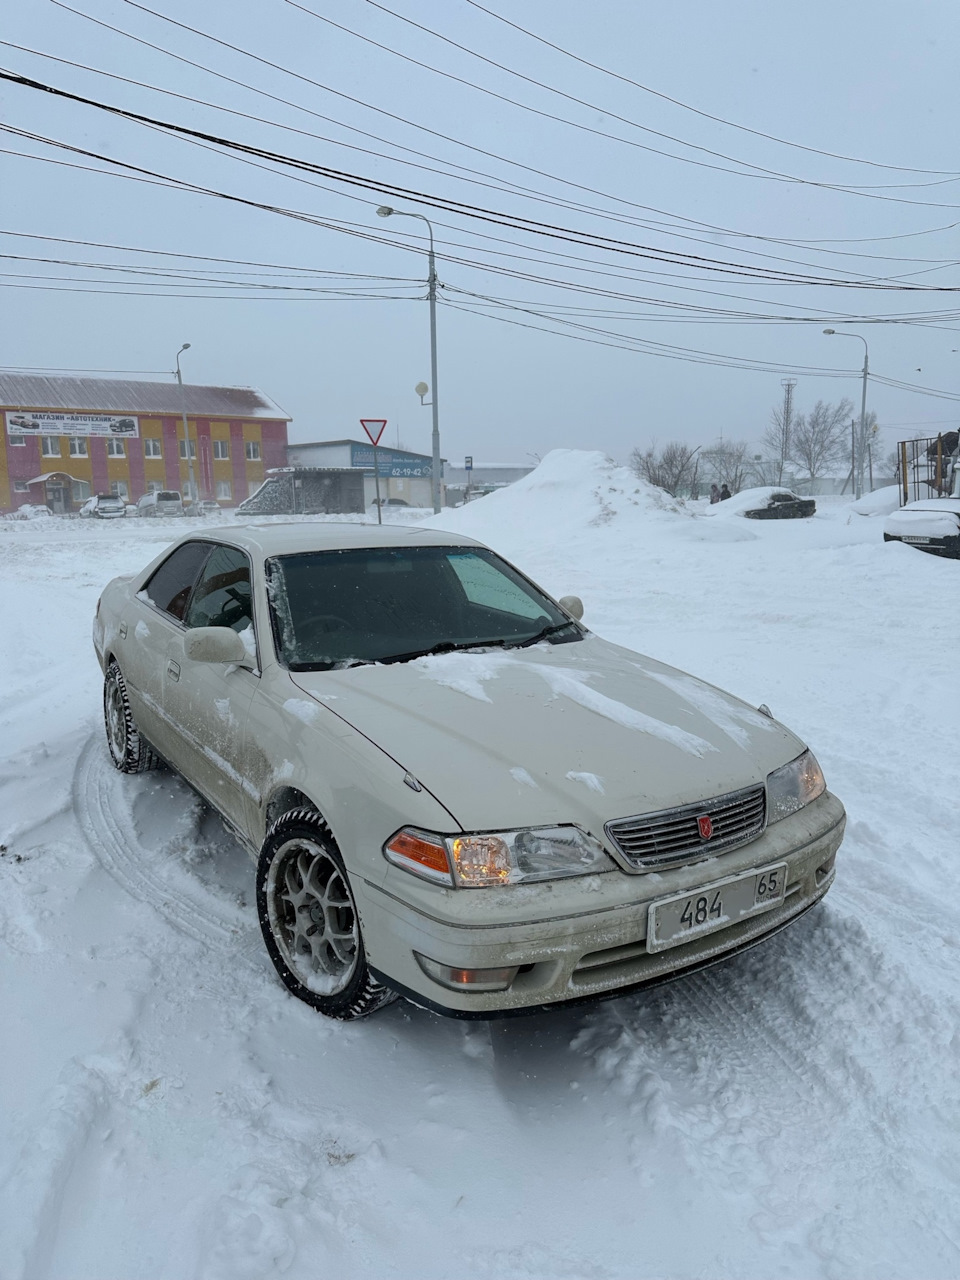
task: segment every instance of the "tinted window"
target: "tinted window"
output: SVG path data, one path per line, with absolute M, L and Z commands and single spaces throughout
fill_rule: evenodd
M 489 550 L 457 547 L 351 549 L 286 556 L 268 563 L 268 592 L 278 649 L 282 662 L 295 669 L 328 669 L 343 663 L 401 660 L 435 649 L 528 643 L 550 626 L 566 633 L 565 639 L 579 639 L 582 633 L 539 590 Z
M 201 568 L 211 550 L 211 544 L 207 542 L 189 542 L 178 547 L 156 570 L 144 588 L 145 595 L 152 603 L 178 620 L 182 620 L 190 592 Z
M 185 623 L 188 628 L 207 626 L 229 627 L 240 633 L 252 624 L 250 568 L 247 556 L 235 548 L 217 545 L 206 561 L 190 601 Z
M 157 501 L 172 501 L 176 502 L 180 501 L 180 493 L 176 491 L 161 491 L 157 493 Z

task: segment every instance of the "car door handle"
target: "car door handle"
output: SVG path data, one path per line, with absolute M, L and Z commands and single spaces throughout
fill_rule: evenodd
M 179 664 L 172 660 L 168 662 L 167 673 L 173 681 L 179 681 L 180 675 L 180 668 Z
M 118 628 L 119 635 L 121 639 L 126 639 L 127 635 L 127 625 L 126 621 L 121 621 Z

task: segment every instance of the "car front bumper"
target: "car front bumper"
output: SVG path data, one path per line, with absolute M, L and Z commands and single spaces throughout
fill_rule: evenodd
M 541 885 L 498 890 L 436 891 L 400 871 L 380 887 L 365 881 L 355 884 L 369 963 L 377 978 L 415 1002 L 447 1015 L 464 1018 L 493 1018 L 612 996 L 680 976 L 749 947 L 778 931 L 823 898 L 833 881 L 835 855 L 843 836 L 845 813 L 839 800 L 827 792 L 811 805 L 767 829 L 756 840 L 717 858 L 665 872 L 627 875 L 621 871 Z M 647 951 L 647 923 L 649 904 L 676 893 L 705 889 L 719 880 L 778 863 L 787 863 L 786 892 L 781 905 L 663 951 Z M 498 991 L 450 990 L 425 974 L 414 953 L 457 969 L 490 969 L 521 966 L 509 989 Z

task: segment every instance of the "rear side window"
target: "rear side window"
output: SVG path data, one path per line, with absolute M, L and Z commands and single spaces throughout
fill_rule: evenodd
M 168 501 L 179 502 L 181 499 L 180 493 L 176 491 L 161 491 L 157 493 L 157 501 Z
M 149 601 L 178 621 L 182 620 L 190 593 L 204 563 L 210 554 L 212 544 L 208 542 L 189 542 L 180 546 L 158 567 L 145 586 L 143 593 Z

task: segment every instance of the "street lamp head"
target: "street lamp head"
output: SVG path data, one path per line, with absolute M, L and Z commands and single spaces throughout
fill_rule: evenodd
M 378 216 L 385 217 L 391 216 L 395 211 L 392 207 L 385 205 L 378 207 L 376 211 Z
M 836 330 L 832 328 L 827 328 L 822 331 L 824 335 L 836 335 Z
M 184 343 L 181 347 L 178 353 L 179 354 L 186 350 L 190 349 L 191 345 L 190 343 Z
M 416 394 L 422 398 L 429 392 L 429 385 L 421 381 L 414 388 Z

